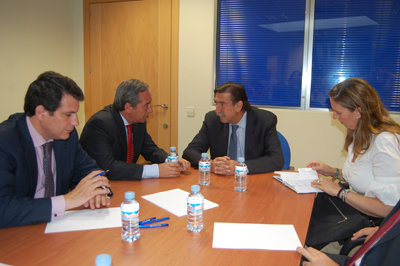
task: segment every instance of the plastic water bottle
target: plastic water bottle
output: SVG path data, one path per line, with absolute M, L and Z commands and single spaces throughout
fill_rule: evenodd
M 187 201 L 187 227 L 188 231 L 197 232 L 201 231 L 203 228 L 203 217 L 204 199 L 203 195 L 200 192 L 200 186 L 198 185 L 192 185 L 191 188 L 191 192 L 188 196 Z
M 201 156 L 201 158 L 199 162 L 199 184 L 202 185 L 209 185 L 210 183 L 210 179 L 211 163 L 208 157 L 208 154 L 206 153 L 202 153 Z
M 247 166 L 244 162 L 244 158 L 243 157 L 239 157 L 238 160 L 238 165 L 235 166 L 235 175 L 234 190 L 239 191 L 246 191 L 247 189 L 247 175 L 248 171 Z
M 103 253 L 98 255 L 95 260 L 95 265 L 98 266 L 111 266 L 112 264 L 112 259 L 110 255 L 106 253 Z
M 170 151 L 167 158 L 167 162 L 174 163 L 178 163 L 178 156 L 176 151 L 176 147 L 172 146 L 170 147 Z
M 135 199 L 135 192 L 129 191 L 125 193 L 125 201 L 121 205 L 121 213 L 122 225 L 121 236 L 124 241 L 131 242 L 138 240 L 140 236 L 139 221 L 139 203 Z

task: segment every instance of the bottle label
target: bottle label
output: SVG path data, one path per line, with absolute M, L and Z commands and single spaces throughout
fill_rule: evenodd
M 236 165 L 235 170 L 236 175 L 245 176 L 246 176 L 248 171 L 246 166 L 237 166 Z
M 196 197 L 198 198 L 193 198 L 189 197 L 187 203 L 187 207 L 191 209 L 193 211 L 202 211 L 203 209 L 203 203 L 204 205 L 202 198 Z
M 203 204 L 201 203 L 189 203 L 188 201 L 187 206 L 188 210 L 196 212 L 202 212 L 203 210 Z
M 139 210 L 135 211 L 131 212 L 133 211 L 126 211 L 122 210 L 122 214 L 124 219 L 133 219 L 138 218 L 139 214 Z
M 174 155 L 168 155 L 168 162 L 173 163 L 178 163 L 178 156 Z
M 208 161 L 202 161 L 204 162 L 199 162 L 199 171 L 210 171 L 211 163 Z

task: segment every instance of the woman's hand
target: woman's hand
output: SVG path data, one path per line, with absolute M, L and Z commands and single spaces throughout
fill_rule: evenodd
M 311 184 L 312 187 L 317 188 L 332 196 L 337 196 L 337 194 L 341 188 L 337 183 L 325 178 L 319 178 L 321 179 L 314 180 Z
M 334 176 L 336 173 L 336 168 L 333 168 L 327 165 L 322 162 L 318 161 L 312 161 L 305 166 L 309 167 L 313 168 L 312 169 L 317 171 L 318 173 L 323 175 L 326 176 Z

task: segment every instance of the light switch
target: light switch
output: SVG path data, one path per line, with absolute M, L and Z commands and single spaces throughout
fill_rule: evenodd
M 187 117 L 194 117 L 195 115 L 195 107 L 193 106 L 188 106 L 185 108 L 186 110 Z

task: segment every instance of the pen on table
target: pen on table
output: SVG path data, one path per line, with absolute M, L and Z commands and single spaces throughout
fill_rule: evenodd
M 106 187 L 102 187 L 102 189 L 106 189 L 106 188 L 110 191 L 109 192 L 107 195 L 108 197 L 112 197 L 113 195 L 113 193 L 110 187 Z M 106 170 L 100 173 L 95 175 L 94 177 L 100 176 L 105 174 L 109 172 L 111 170 Z
M 144 225 L 158 222 L 162 221 L 167 220 L 170 218 L 168 217 L 164 217 L 166 218 L 154 219 L 148 221 L 144 221 L 138 224 Z
M 162 227 L 169 226 L 169 224 L 156 224 L 154 225 L 139 225 L 139 228 L 153 228 Z
M 152 218 L 147 219 L 139 222 L 139 226 L 140 225 L 144 223 L 147 223 L 148 222 L 156 219 L 156 217 L 152 217 Z

